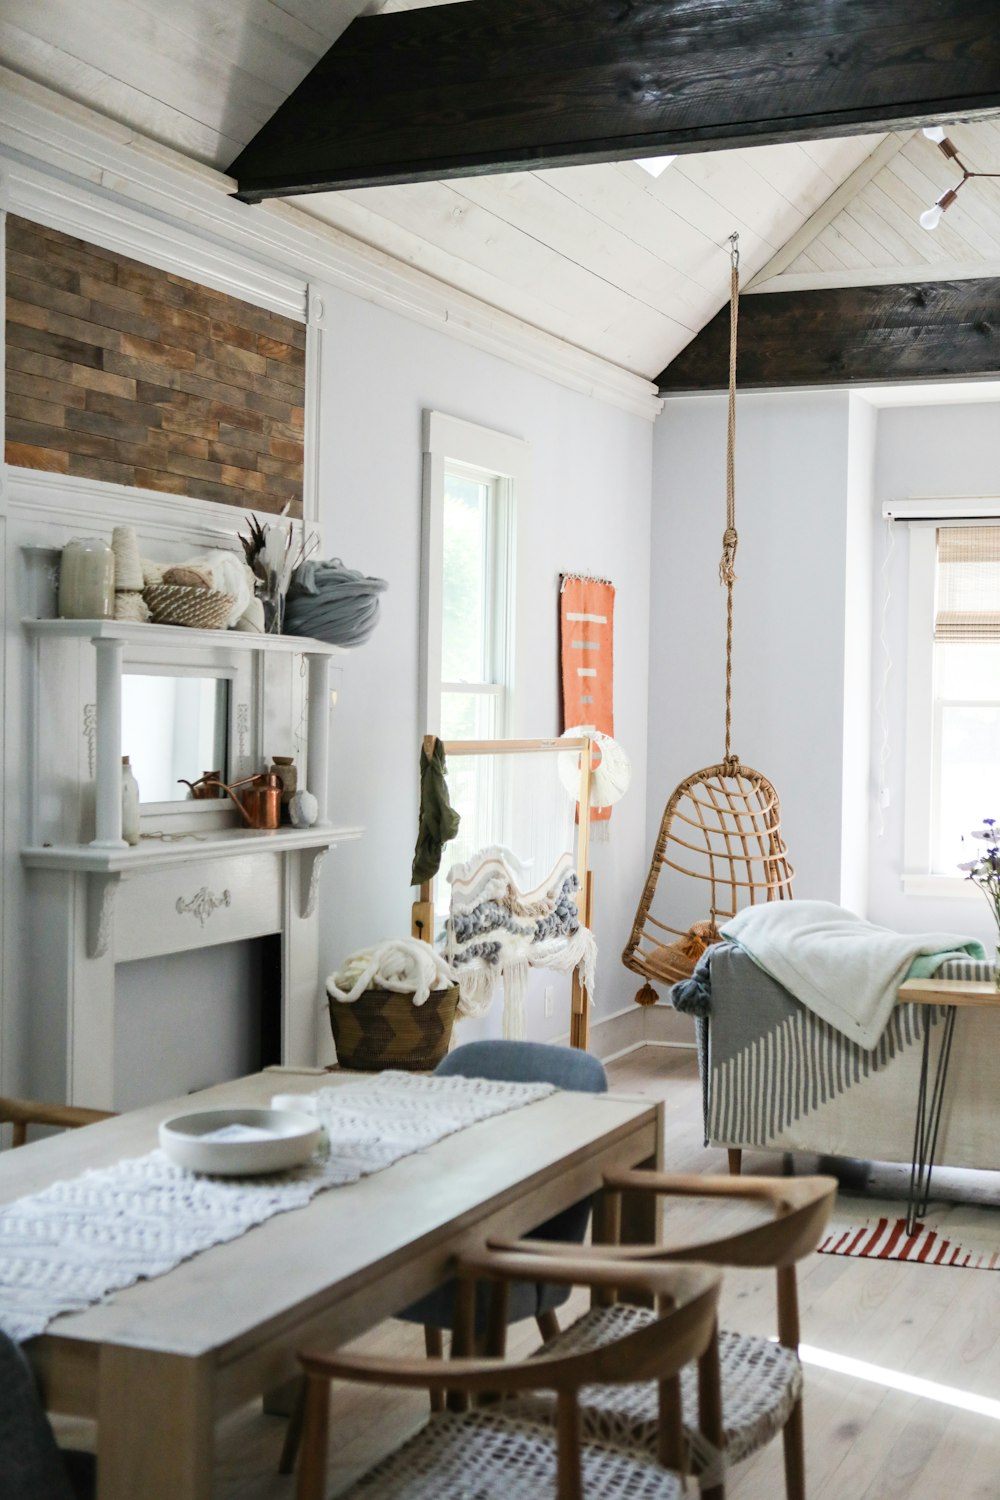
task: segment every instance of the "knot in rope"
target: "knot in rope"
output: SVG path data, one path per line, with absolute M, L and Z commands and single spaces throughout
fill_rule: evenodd
M 735 559 L 738 542 L 738 534 L 734 526 L 726 527 L 723 538 L 723 551 L 719 567 L 720 582 L 727 587 L 731 587 L 736 580 L 735 567 Z

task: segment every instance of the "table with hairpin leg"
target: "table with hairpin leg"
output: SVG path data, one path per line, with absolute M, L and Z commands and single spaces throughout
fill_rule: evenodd
M 931 1037 L 930 1016 L 924 1027 L 922 1062 L 918 1090 L 912 1161 L 907 1207 L 906 1230 L 909 1235 L 915 1234 L 917 1221 L 927 1213 L 933 1164 L 937 1145 L 956 1019 L 959 1009 L 967 1007 L 993 1007 L 1000 1010 L 1000 990 L 993 981 L 924 979 L 904 981 L 898 992 L 898 1002 L 943 1008 L 945 1015 L 933 1084 L 929 1092 Z

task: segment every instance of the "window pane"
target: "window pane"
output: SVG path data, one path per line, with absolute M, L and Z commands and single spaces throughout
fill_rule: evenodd
M 448 472 L 445 477 L 443 520 L 442 677 L 444 681 L 484 682 L 488 677 L 489 648 L 487 623 L 489 604 L 488 596 L 490 519 L 490 485 Z
M 969 840 L 970 832 L 980 827 L 985 816 L 1000 819 L 1000 705 L 980 706 L 945 706 L 941 709 L 941 775 L 937 847 L 937 872 L 954 875 L 959 863 L 976 857 L 982 847 Z
M 496 736 L 498 695 L 487 693 L 463 693 L 459 691 L 443 691 L 441 701 L 442 739 L 450 740 L 490 739 Z

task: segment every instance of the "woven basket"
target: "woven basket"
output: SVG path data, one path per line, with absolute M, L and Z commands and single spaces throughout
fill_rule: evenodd
M 220 591 L 183 585 L 156 583 L 146 587 L 144 595 L 153 623 L 174 625 L 200 629 L 225 629 L 235 603 L 234 596 Z
M 458 986 L 432 991 L 424 1005 L 414 1006 L 411 992 L 398 992 L 375 988 L 364 990 L 356 1002 L 342 1002 L 328 995 L 331 1024 L 339 1065 L 347 1070 L 378 1071 L 389 1068 L 414 1071 L 433 1070 L 447 1053 L 459 997 Z

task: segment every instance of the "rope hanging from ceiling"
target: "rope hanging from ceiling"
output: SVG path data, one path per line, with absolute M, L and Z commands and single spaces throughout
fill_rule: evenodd
M 672 984 L 689 976 L 706 948 L 720 940 L 720 926 L 746 904 L 791 897 L 792 870 L 780 829 L 780 803 L 773 785 L 761 772 L 742 764 L 732 749 L 732 682 L 735 564 L 738 545 L 735 505 L 736 382 L 739 297 L 739 235 L 730 236 L 730 341 L 726 468 L 726 519 L 719 570 L 720 583 L 726 588 L 725 749 L 722 762 L 702 768 L 680 782 L 666 804 L 644 889 L 623 958 L 624 965 L 645 979 L 635 1001 L 646 1006 L 659 998 L 650 980 Z

